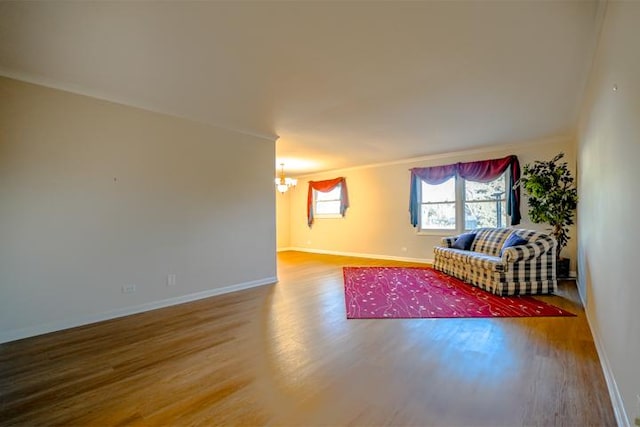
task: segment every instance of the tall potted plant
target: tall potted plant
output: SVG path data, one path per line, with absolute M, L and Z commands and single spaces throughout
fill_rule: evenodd
M 551 226 L 550 234 L 554 236 L 558 243 L 557 255 L 558 259 L 558 277 L 569 277 L 569 259 L 561 258 L 560 254 L 570 238 L 568 226 L 574 224 L 574 217 L 578 200 L 578 196 L 573 177 L 568 168 L 566 162 L 559 162 L 565 155 L 561 152 L 549 161 L 536 161 L 532 164 L 526 164 L 523 168 L 523 173 L 518 183 L 524 190 L 528 196 L 529 216 L 534 223 L 546 223 Z

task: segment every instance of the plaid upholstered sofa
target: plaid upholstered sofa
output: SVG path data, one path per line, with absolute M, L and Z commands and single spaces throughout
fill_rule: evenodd
M 469 250 L 453 249 L 454 244 L 459 236 L 446 237 L 442 239 L 442 246 L 434 248 L 434 268 L 492 293 L 500 295 L 513 295 L 554 293 L 557 289 L 556 262 L 557 241 L 549 235 L 530 230 L 506 228 L 481 228 L 470 232 L 475 234 Z M 513 233 L 525 240 L 525 244 L 503 248 L 504 243 Z

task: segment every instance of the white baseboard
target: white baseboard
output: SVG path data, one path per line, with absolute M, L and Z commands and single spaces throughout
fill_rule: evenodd
M 294 248 L 290 247 L 280 247 L 282 248 L 277 248 L 277 252 L 290 251 L 295 250 Z
M 277 282 L 277 277 L 269 277 L 260 279 L 194 293 L 153 302 L 145 303 L 140 305 L 113 310 L 106 312 L 74 319 L 69 319 L 7 331 L 0 331 L 0 344 L 26 338 L 98 322 L 148 311 L 189 302 L 210 297 L 269 284 L 273 284 Z
M 609 360 L 604 349 L 598 330 L 593 327 L 593 323 L 586 306 L 584 297 L 580 291 L 580 283 L 577 283 L 578 293 L 584 308 L 587 320 L 594 342 L 604 375 L 617 423 L 618 427 L 632 427 L 627 415 L 621 395 L 610 366 Z
M 359 258 L 376 259 L 409 262 L 428 264 L 433 264 L 434 259 L 417 258 L 393 256 L 389 255 L 375 254 L 337 251 L 329 250 L 308 248 L 296 247 L 291 247 L 286 250 L 322 254 L 341 256 L 355 257 Z

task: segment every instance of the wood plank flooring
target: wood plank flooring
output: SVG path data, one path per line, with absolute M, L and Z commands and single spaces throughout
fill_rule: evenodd
M 0 424 L 5 425 L 392 425 L 435 426 L 614 426 L 615 420 L 597 354 L 574 283 L 563 282 L 558 295 L 539 298 L 578 314 L 571 318 L 346 320 L 341 267 L 345 265 L 408 265 L 397 262 L 286 252 L 278 254 L 280 283 L 0 345 Z

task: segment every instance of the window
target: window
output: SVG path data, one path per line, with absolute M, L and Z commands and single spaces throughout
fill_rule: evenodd
M 320 218 L 328 218 L 341 217 L 341 199 L 342 185 L 338 184 L 334 189 L 328 192 L 313 190 L 314 207 L 315 217 Z
M 444 183 L 436 185 L 432 185 L 422 181 L 421 192 L 422 196 L 421 213 L 421 229 L 432 229 L 452 230 L 456 228 L 456 178 L 452 177 Z
M 441 184 L 431 185 L 421 180 L 420 195 L 421 206 L 420 213 L 420 231 L 455 230 L 460 232 L 483 227 L 503 227 L 508 225 L 506 202 L 506 194 L 508 169 L 501 176 L 492 181 L 485 183 L 470 181 L 457 177 L 453 177 Z
M 507 225 L 506 204 L 506 180 L 504 174 L 495 180 L 487 183 L 483 183 L 464 180 L 465 230 L 469 230 L 484 227 L 502 227 Z
M 327 218 L 343 218 L 349 205 L 346 180 L 343 176 L 337 178 L 320 181 L 309 181 L 309 190 L 307 200 L 307 222 L 310 229 L 314 222 L 314 217 Z

